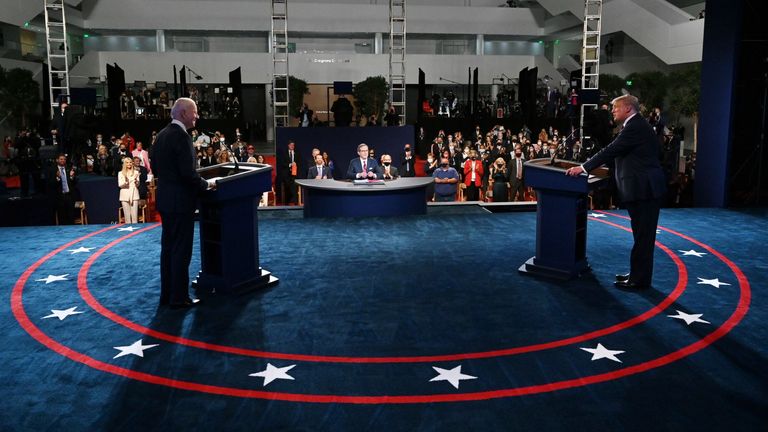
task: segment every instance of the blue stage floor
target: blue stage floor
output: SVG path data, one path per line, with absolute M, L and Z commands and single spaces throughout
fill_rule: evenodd
M 573 282 L 557 282 L 520 275 L 516 269 L 534 254 L 535 214 L 431 210 L 427 217 L 305 220 L 276 212 L 260 220 L 262 265 L 281 279 L 276 287 L 235 297 L 211 296 L 190 312 L 158 309 L 160 225 L 0 228 L 0 243 L 6 259 L 0 262 L 0 330 L 3 335 L 0 380 L 0 430 L 309 430 L 350 431 L 475 430 L 766 430 L 768 426 L 767 263 L 768 221 L 765 211 L 678 209 L 662 210 L 653 289 L 629 293 L 612 287 L 613 275 L 627 270 L 631 236 L 625 211 L 591 213 L 588 230 L 588 256 L 593 272 Z M 196 251 L 190 272 L 200 268 Z

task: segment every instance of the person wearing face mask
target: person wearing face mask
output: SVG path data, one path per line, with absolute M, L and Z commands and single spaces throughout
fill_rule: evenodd
M 112 163 L 113 167 L 112 172 L 116 174 L 122 170 L 123 159 L 129 156 L 129 153 L 124 142 L 120 139 L 117 139 L 116 142 L 117 146 L 113 152 L 112 159 Z
M 477 156 L 477 150 L 469 150 L 469 158 L 465 161 L 463 166 L 464 178 L 464 182 L 466 189 L 466 201 L 479 201 L 479 191 L 482 185 L 482 180 L 484 172 L 483 164 Z
M 392 160 L 391 156 L 385 153 L 381 157 L 381 166 L 379 166 L 379 176 L 386 180 L 390 180 L 397 179 L 399 175 L 398 169 L 392 165 Z
M 406 144 L 404 149 L 404 153 L 401 157 L 401 167 L 402 177 L 415 177 L 415 159 L 410 144 Z
M 511 192 L 512 201 L 521 201 L 524 199 L 523 166 L 524 161 L 521 146 L 517 145 L 514 152 L 514 156 L 510 162 L 509 169 L 509 181 Z
M 490 179 L 489 182 L 489 186 L 491 186 L 491 196 L 493 202 L 504 202 L 508 201 L 508 191 L 509 189 L 507 184 L 508 174 L 505 161 L 502 157 L 498 157 L 491 166 L 489 174 Z
M 434 198 L 436 202 L 448 202 L 455 201 L 457 186 L 459 179 L 458 172 L 452 167 L 450 167 L 448 158 L 443 157 L 440 162 L 440 167 L 435 170 L 432 176 L 433 176 L 435 184 L 435 191 Z

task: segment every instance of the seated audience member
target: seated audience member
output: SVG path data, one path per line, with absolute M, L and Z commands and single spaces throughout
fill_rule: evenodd
M 258 163 L 257 158 L 255 152 L 255 148 L 254 146 L 249 144 L 247 147 L 246 151 L 244 154 L 244 160 L 242 160 L 242 162 L 253 163 Z
M 256 163 L 263 164 L 265 164 L 266 163 L 263 155 L 259 154 L 255 155 Z
M 134 168 L 133 158 L 127 157 L 123 161 L 122 169 L 118 174 L 118 187 L 120 188 L 119 199 L 121 203 L 126 224 L 138 223 L 138 202 L 140 198 L 139 192 L 140 176 L 140 172 Z
M 322 155 L 324 162 L 325 166 L 329 168 L 329 178 L 335 178 L 334 175 L 335 169 L 335 165 L 334 161 L 330 158 L 327 152 L 323 152 Z
M 324 163 L 323 156 L 318 153 L 315 157 L 314 164 L 309 168 L 307 176 L 308 179 L 331 179 L 333 178 L 328 167 L 326 167 Z
M 358 146 L 357 150 L 359 157 L 350 161 L 346 176 L 347 179 L 372 179 L 381 178 L 377 173 L 378 164 L 377 164 L 376 160 L 369 156 L 369 149 L 367 145 L 362 143 Z
M 379 168 L 379 173 L 383 179 L 388 180 L 397 179 L 399 176 L 398 169 L 390 164 L 392 164 L 391 156 L 387 154 L 382 154 L 381 159 L 381 165 Z
M 435 201 L 440 202 L 449 202 L 455 200 L 457 183 L 459 182 L 459 176 L 457 171 L 449 165 L 449 158 L 443 157 L 440 163 L 440 167 L 435 170 L 433 174 L 435 185 Z

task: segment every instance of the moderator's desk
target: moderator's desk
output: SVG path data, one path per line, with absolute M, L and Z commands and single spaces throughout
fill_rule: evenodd
M 397 216 L 426 214 L 427 204 L 425 199 L 427 186 L 435 181 L 430 177 L 414 177 L 386 181 L 385 184 L 356 185 L 349 181 L 306 179 L 295 181 L 303 188 L 304 218 L 323 217 Z

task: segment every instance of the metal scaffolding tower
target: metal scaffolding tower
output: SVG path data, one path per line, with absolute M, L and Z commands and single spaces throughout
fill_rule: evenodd
M 273 62 L 272 93 L 274 129 L 276 133 L 278 127 L 285 127 L 289 126 L 290 119 L 289 104 L 289 73 L 288 50 L 287 13 L 287 0 L 272 0 L 271 35 L 271 47 Z
M 389 0 L 390 22 L 390 30 L 389 34 L 390 38 L 389 49 L 389 99 L 391 106 L 393 106 L 400 119 L 400 124 L 404 126 L 406 115 L 406 67 L 405 63 L 406 49 L 406 0 Z
M 69 55 L 66 26 L 64 0 L 44 0 L 44 12 L 45 16 L 49 91 L 51 110 L 51 116 L 54 116 L 54 109 L 59 107 L 59 100 L 68 100 L 69 94 Z
M 581 90 L 588 90 L 599 91 L 599 79 L 601 27 L 602 8 L 603 0 L 585 0 L 585 14 L 583 23 L 582 66 Z M 584 136 L 584 125 L 585 115 L 599 106 L 595 103 L 582 103 L 580 115 L 580 137 L 582 142 L 590 136 Z

